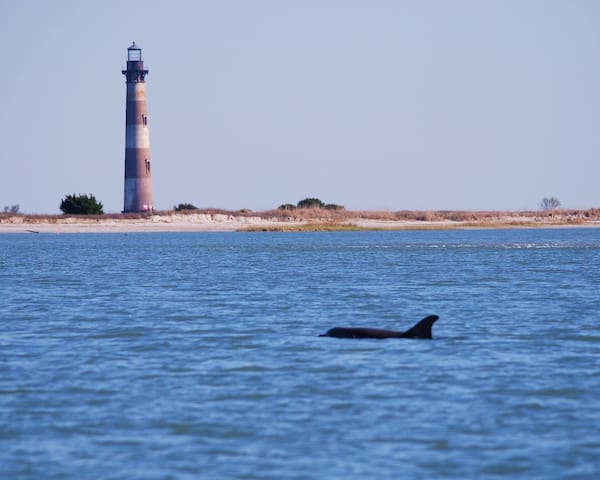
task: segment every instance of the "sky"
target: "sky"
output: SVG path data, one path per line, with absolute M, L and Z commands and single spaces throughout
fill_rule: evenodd
M 600 207 L 600 2 L 593 0 L 313 0 L 113 1 L 92 2 L 68 1 L 0 0 L 0 209 L 17 203 L 24 213 L 59 213 L 60 200 L 68 193 L 91 193 L 104 204 L 105 212 L 121 212 L 123 205 L 125 122 L 125 79 L 121 72 L 132 40 L 142 47 L 145 60 L 155 208 L 165 210 L 183 202 L 206 208 L 266 210 L 312 196 L 356 210 L 536 210 L 542 197 L 556 196 L 565 208 Z

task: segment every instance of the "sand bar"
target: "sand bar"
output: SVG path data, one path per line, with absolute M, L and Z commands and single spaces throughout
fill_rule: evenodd
M 342 217 L 320 217 L 312 215 L 307 218 L 296 216 L 283 217 L 201 213 L 144 215 L 138 218 L 117 215 L 99 216 L 73 216 L 51 215 L 42 216 L 26 215 L 0 216 L 0 233 L 124 233 L 147 232 L 214 232 L 253 231 L 269 230 L 273 231 L 357 229 L 382 230 L 448 229 L 465 228 L 537 228 L 560 227 L 600 227 L 600 219 L 595 218 L 575 217 L 567 215 L 541 216 L 525 216 L 517 213 L 508 215 L 504 214 L 477 220 L 456 221 L 447 219 L 427 220 L 392 220 L 384 218 L 365 218 L 369 215 L 346 215 Z

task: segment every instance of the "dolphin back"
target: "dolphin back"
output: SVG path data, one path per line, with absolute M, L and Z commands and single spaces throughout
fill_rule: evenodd
M 430 315 L 421 320 L 410 329 L 405 332 L 400 336 L 403 338 L 428 339 L 432 339 L 432 329 L 433 323 L 440 318 L 436 315 Z
M 376 339 L 397 338 L 432 339 L 432 324 L 440 318 L 436 315 L 430 315 L 417 323 L 412 328 L 405 332 L 378 329 L 374 328 L 356 327 L 336 327 L 319 336 L 326 337 L 349 338 L 367 338 Z

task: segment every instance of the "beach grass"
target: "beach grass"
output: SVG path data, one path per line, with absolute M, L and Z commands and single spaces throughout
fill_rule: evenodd
M 195 210 L 173 211 L 173 210 L 123 214 L 113 213 L 98 215 L 81 215 L 0 213 L 0 232 L 39 231 L 87 232 L 92 231 L 211 231 L 282 232 L 337 232 L 389 230 L 437 230 L 503 228 L 538 228 L 580 226 L 600 227 L 600 208 L 581 210 L 560 209 L 549 211 L 456 211 L 449 210 L 431 211 L 356 211 L 315 208 L 296 209 L 292 211 L 277 210 L 253 211 L 248 209 L 228 210 L 213 208 Z

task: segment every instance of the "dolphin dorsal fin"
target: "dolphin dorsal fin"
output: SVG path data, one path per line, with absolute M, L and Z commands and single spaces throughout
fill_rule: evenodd
M 432 339 L 432 324 L 440 318 L 436 315 L 431 315 L 424 318 L 416 324 L 410 329 L 402 334 L 402 338 Z

